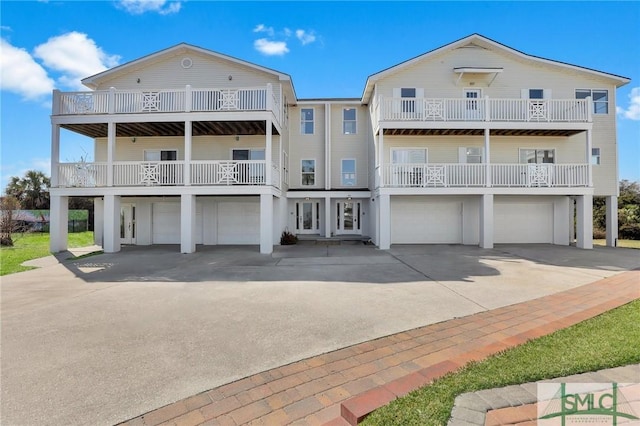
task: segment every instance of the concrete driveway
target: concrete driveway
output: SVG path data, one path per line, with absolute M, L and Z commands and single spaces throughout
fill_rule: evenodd
M 1 424 L 6 425 L 110 425 L 239 378 L 314 355 L 397 332 L 554 293 L 640 266 L 640 251 L 600 248 L 589 251 L 549 245 L 501 245 L 492 250 L 461 246 L 395 246 L 387 252 L 363 245 L 320 246 L 299 245 L 278 247 L 273 255 L 260 255 L 256 247 L 199 247 L 196 254 L 180 255 L 176 246 L 130 247 L 117 254 L 94 256 L 79 260 L 42 260 L 43 268 L 2 278 L 1 381 Z

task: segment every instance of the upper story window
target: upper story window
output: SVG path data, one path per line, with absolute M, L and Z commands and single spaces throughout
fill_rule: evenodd
M 481 147 L 467 147 L 465 148 L 461 148 L 462 155 L 461 156 L 460 161 L 469 164 L 479 164 L 483 162 L 483 153 L 484 149 Z
M 520 149 L 520 163 L 525 164 L 536 164 L 551 163 L 555 163 L 555 149 Z
M 596 165 L 600 165 L 601 163 L 601 155 L 600 148 L 592 148 L 591 159 L 591 164 Z
M 265 149 L 232 149 L 232 160 L 236 161 L 255 160 L 265 160 Z
M 357 120 L 357 114 L 355 108 L 344 108 L 343 111 L 343 134 L 356 134 L 357 128 L 356 124 Z
M 415 112 L 415 108 L 416 88 L 401 88 L 400 93 L 402 100 L 401 99 L 402 112 Z
M 144 161 L 177 161 L 177 150 L 144 150 Z
M 544 89 L 529 89 L 529 99 L 543 99 L 544 97 Z
M 315 186 L 315 173 L 316 163 L 314 159 L 302 159 L 301 162 L 301 182 L 303 186 Z
M 341 182 L 342 186 L 354 186 L 356 183 L 356 159 L 343 159 L 342 161 Z
M 609 107 L 608 94 L 608 90 L 582 89 L 576 89 L 575 95 L 577 99 L 585 99 L 591 95 L 594 107 L 594 114 L 608 114 Z
M 314 134 L 314 108 L 301 108 L 301 134 Z
M 427 164 L 427 148 L 393 148 L 391 152 L 392 156 L 392 164 Z

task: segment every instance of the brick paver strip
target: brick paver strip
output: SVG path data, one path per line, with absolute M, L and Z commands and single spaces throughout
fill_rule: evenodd
M 562 292 L 529 301 L 426 326 L 366 342 L 269 370 L 213 389 L 155 410 L 120 424 L 125 426 L 166 424 L 186 426 L 224 424 L 278 425 L 289 424 L 322 425 L 330 422 L 335 425 L 354 424 L 375 409 L 447 373 L 455 370 L 470 360 L 479 360 L 497 352 L 569 326 L 640 298 L 640 270 L 633 270 Z M 344 413 L 350 421 L 338 417 Z

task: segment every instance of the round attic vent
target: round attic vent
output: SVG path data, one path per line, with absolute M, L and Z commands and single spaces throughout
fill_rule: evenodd
M 186 57 L 182 59 L 181 64 L 183 68 L 187 69 L 192 67 L 193 63 L 193 62 L 191 58 Z

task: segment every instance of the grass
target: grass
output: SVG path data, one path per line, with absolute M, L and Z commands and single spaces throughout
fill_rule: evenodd
M 0 276 L 20 272 L 34 268 L 32 267 L 20 266 L 23 262 L 49 255 L 49 234 L 45 233 L 28 233 L 14 235 L 14 247 L 0 247 Z M 93 244 L 93 232 L 83 232 L 79 233 L 68 233 L 68 245 L 70 248 L 87 246 Z
M 364 425 L 426 425 L 441 426 L 447 424 L 456 397 L 463 393 L 564 376 L 640 362 L 640 309 L 640 299 L 591 319 L 492 356 L 480 362 L 474 362 L 435 381 L 430 385 L 415 391 L 374 412 L 364 420 Z
M 627 248 L 640 249 L 640 240 L 618 240 L 618 247 Z M 606 244 L 606 240 L 602 239 L 594 239 L 593 244 L 596 245 L 605 246 Z

